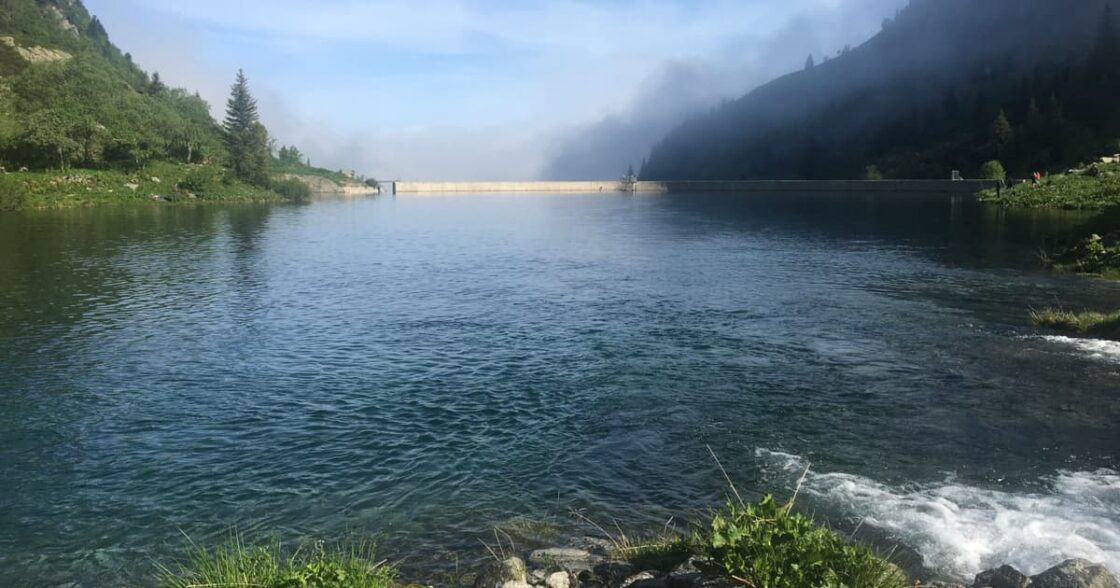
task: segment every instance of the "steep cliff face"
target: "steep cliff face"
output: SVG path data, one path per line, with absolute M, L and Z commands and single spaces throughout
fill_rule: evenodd
M 0 36 L 0 45 L 15 51 L 21 59 L 29 63 L 36 63 L 65 61 L 72 58 L 71 54 L 65 51 L 58 49 L 52 49 L 41 47 L 26 47 L 19 45 L 13 37 L 9 36 Z
M 915 0 L 894 20 L 886 23 L 882 32 L 862 45 L 813 68 L 787 75 L 711 112 L 692 118 L 673 131 L 654 149 L 642 174 L 643 179 L 723 179 L 840 178 L 857 176 L 869 164 L 895 168 L 918 167 L 913 162 L 895 163 L 891 151 L 904 143 L 909 151 L 935 151 L 924 156 L 927 166 L 915 175 L 939 177 L 983 154 L 979 152 L 993 118 L 1002 109 L 1026 112 L 1032 99 L 1044 111 L 1053 93 L 1056 101 L 1079 101 L 1085 91 L 1069 79 L 1096 44 L 1107 0 L 1083 0 L 1075 3 L 1059 0 Z M 1093 120 L 1079 121 L 1082 130 L 1092 127 Z

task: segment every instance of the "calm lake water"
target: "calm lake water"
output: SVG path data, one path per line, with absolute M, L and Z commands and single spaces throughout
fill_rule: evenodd
M 486 554 L 478 542 L 502 525 L 524 541 L 559 541 L 534 521 L 552 522 L 558 533 L 593 533 L 568 514 L 575 508 L 601 522 L 658 530 L 672 515 L 685 520 L 723 500 L 727 487 L 707 450 L 711 445 L 744 493 L 788 493 L 805 466 L 813 464 L 800 506 L 881 545 L 901 545 L 901 558 L 954 577 L 1007 561 L 1036 571 L 1074 554 L 1120 567 L 1120 344 L 1048 337 L 1028 325 L 1027 308 L 1058 304 L 1075 309 L 1120 307 L 1120 284 L 1040 272 L 1034 258 L 1045 234 L 1079 222 L 1073 215 L 1004 212 L 944 196 L 595 195 L 404 196 L 286 206 L 120 208 L 0 215 L 0 586 L 102 585 L 149 582 L 153 563 L 181 554 L 187 535 L 201 543 L 219 542 L 233 529 L 292 540 L 378 534 L 383 551 L 417 576 Z

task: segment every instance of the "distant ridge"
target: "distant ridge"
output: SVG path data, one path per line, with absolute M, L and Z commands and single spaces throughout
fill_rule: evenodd
M 915 0 L 872 39 L 831 59 L 776 80 L 718 108 L 685 121 L 654 148 L 640 176 L 648 180 L 699 179 L 810 179 L 859 178 L 869 173 L 901 178 L 945 178 L 955 168 L 974 175 L 984 161 L 999 158 L 1012 173 L 1025 174 L 1034 169 L 1060 168 L 1117 149 L 1120 122 L 1115 105 L 1120 93 L 1115 72 L 1120 71 L 1120 45 L 1117 41 L 1115 15 L 1107 9 L 1107 0 L 985 0 Z M 993 125 L 1002 110 L 1012 131 L 998 139 L 992 136 Z

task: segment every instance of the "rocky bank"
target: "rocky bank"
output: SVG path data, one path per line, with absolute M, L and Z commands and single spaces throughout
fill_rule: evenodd
M 513 556 L 493 563 L 471 578 L 464 578 L 466 585 L 473 584 L 473 588 L 742 588 L 741 584 L 723 574 L 702 556 L 693 556 L 669 570 L 642 569 L 629 562 L 612 557 L 611 542 L 587 537 L 571 546 L 534 550 L 525 557 Z M 972 583 L 933 581 L 921 578 L 913 578 L 913 586 L 935 588 L 1120 588 L 1120 582 L 1106 566 L 1080 559 L 1071 559 L 1033 576 L 1027 576 L 1009 565 L 978 574 Z
M 282 174 L 277 177 L 284 179 L 296 179 L 308 185 L 313 193 L 317 195 L 336 196 L 356 196 L 375 195 L 380 193 L 380 189 L 369 186 L 362 182 L 354 181 L 339 183 L 320 176 L 295 174 Z

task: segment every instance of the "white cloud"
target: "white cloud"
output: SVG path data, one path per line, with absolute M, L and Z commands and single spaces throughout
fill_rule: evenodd
M 606 116 L 628 121 L 650 112 L 661 115 L 660 125 L 690 108 L 740 92 L 768 76 L 797 66 L 811 50 L 867 33 L 899 0 L 556 0 L 536 3 L 510 0 L 241 0 L 86 0 L 92 11 L 101 14 L 114 40 L 150 70 L 158 70 L 168 82 L 200 91 L 219 115 L 236 68 L 244 64 L 261 103 L 262 117 L 282 143 L 295 143 L 327 167 L 352 167 L 379 177 L 481 178 L 527 178 L 543 173 L 556 143 Z

